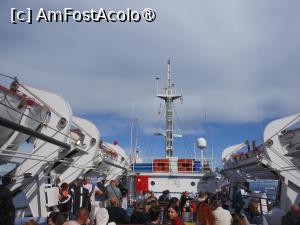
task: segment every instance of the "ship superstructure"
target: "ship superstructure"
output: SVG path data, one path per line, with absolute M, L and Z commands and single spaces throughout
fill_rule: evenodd
M 191 158 L 180 158 L 173 155 L 174 146 L 174 137 L 181 137 L 181 135 L 174 134 L 173 127 L 173 102 L 178 99 L 182 99 L 182 95 L 176 93 L 174 84 L 172 81 L 171 64 L 169 59 L 167 66 L 167 79 L 166 86 L 160 94 L 158 90 L 157 97 L 161 99 L 165 102 L 165 114 L 166 128 L 165 133 L 160 133 L 160 135 L 165 137 L 165 157 L 158 158 L 154 158 L 148 161 L 144 161 L 140 159 L 136 159 L 132 164 L 132 175 L 134 178 L 135 191 L 146 191 L 150 190 L 155 192 L 157 195 L 161 194 L 163 190 L 168 190 L 172 196 L 180 196 L 181 192 L 188 191 L 193 193 L 197 193 L 206 191 L 213 192 L 217 190 L 218 186 L 214 170 L 215 169 L 211 167 L 213 159 L 204 158 L 203 155 L 204 148 L 206 147 L 206 142 L 204 138 L 199 138 L 197 144 L 200 149 L 202 157 L 201 159 Z

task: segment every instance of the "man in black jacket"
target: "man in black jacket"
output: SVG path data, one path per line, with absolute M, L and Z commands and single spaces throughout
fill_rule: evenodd
M 69 217 L 72 219 L 76 218 L 75 217 L 77 212 L 80 208 L 88 208 L 90 203 L 89 192 L 86 188 L 83 187 L 83 181 L 78 179 L 79 180 L 74 181 L 73 185 L 70 188 L 70 192 L 72 199 L 71 215 L 73 215 Z

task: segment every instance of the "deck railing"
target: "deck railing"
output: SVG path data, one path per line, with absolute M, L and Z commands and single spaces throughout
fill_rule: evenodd
M 215 170 L 211 167 L 212 163 L 212 159 L 206 159 L 205 158 L 203 166 L 200 159 L 182 158 L 174 160 L 172 159 L 154 159 L 151 161 L 140 163 L 133 163 L 131 167 L 132 171 L 135 172 L 147 172 L 168 173 L 189 173 L 210 172 Z

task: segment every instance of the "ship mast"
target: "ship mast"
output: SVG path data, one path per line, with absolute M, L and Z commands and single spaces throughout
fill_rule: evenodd
M 165 147 L 166 151 L 166 157 L 168 158 L 173 156 L 173 101 L 177 99 L 182 97 L 182 95 L 176 95 L 174 88 L 174 84 L 172 82 L 171 69 L 170 60 L 168 60 L 167 82 L 167 86 L 164 89 L 165 93 L 163 94 L 157 94 L 157 98 L 158 97 L 164 100 L 166 104 L 166 131 L 165 135 L 166 145 Z

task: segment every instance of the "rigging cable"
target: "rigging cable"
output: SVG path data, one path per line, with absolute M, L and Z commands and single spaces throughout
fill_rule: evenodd
M 0 76 L 6 77 L 14 80 L 15 79 L 17 79 L 17 77 L 14 77 L 0 73 Z
M 179 117 L 175 106 L 174 103 L 172 103 L 173 105 L 174 110 L 176 118 L 177 118 L 177 121 L 181 130 L 183 137 L 184 148 L 185 147 L 187 149 L 189 156 L 193 156 L 192 148 L 188 148 L 186 139 L 185 135 L 183 135 L 183 127 Z
M 148 147 L 146 151 L 145 159 L 149 158 L 148 157 L 150 158 L 153 151 L 152 152 L 154 144 L 153 143 L 154 135 L 151 135 L 150 141 L 149 142 Z M 160 126 L 163 114 L 164 113 L 160 113 L 160 117 L 155 127 L 155 132 L 154 132 L 155 134 L 158 130 L 159 125 Z M 164 111 L 164 110 L 166 106 L 166 104 L 164 104 L 162 111 Z

